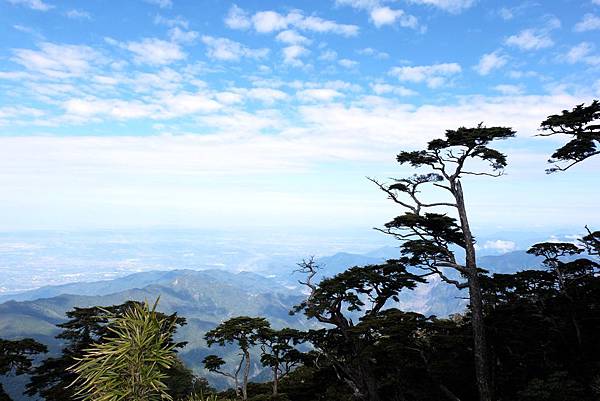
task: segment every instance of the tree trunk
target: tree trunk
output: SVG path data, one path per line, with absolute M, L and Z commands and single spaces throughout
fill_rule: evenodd
M 242 393 L 242 397 L 243 401 L 247 401 L 247 387 L 250 368 L 250 355 L 248 351 L 246 351 L 248 350 L 244 351 L 245 361 L 245 365 L 243 374 Z
M 236 374 L 236 378 L 235 376 L 234 381 L 236 397 L 239 397 L 240 395 L 240 388 L 238 379 Z
M 465 242 L 466 268 L 468 272 L 467 276 L 469 288 L 469 299 L 472 318 L 472 327 L 474 343 L 474 357 L 476 378 L 480 401 L 493 401 L 493 396 L 491 378 L 487 354 L 487 344 L 485 332 L 483 312 L 483 305 L 480 281 L 476 263 L 476 256 L 472 234 L 469 225 L 462 188 L 460 181 L 456 179 L 456 182 L 452 185 L 464 238 Z
M 380 401 L 380 398 L 378 392 L 377 380 L 372 376 L 371 370 L 369 366 L 365 366 L 366 363 L 360 362 L 360 373 L 363 390 L 363 394 L 367 397 L 369 401 Z
M 276 367 L 274 368 L 273 390 L 273 397 L 277 397 L 278 395 L 278 379 L 279 381 L 278 372 L 278 368 Z

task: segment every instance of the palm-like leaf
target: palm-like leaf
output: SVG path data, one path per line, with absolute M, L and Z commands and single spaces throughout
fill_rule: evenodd
M 175 328 L 175 321 L 156 312 L 158 299 L 151 308 L 148 303 L 136 304 L 121 316 L 115 317 L 109 329 L 110 333 L 106 341 L 87 349 L 84 356 L 70 369 L 79 376 L 73 384 L 77 386 L 77 395 L 87 401 L 140 401 L 171 400 L 164 381 L 168 376 L 164 373 L 175 361 L 174 345 L 170 340 Z

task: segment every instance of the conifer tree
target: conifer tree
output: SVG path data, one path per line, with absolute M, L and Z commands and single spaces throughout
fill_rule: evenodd
M 416 285 L 424 280 L 413 274 L 408 272 L 403 264 L 396 260 L 388 260 L 385 264 L 351 268 L 330 278 L 324 279 L 318 283 L 313 282 L 319 268 L 312 258 L 299 264 L 299 271 L 306 275 L 306 280 L 299 282 L 305 285 L 310 291 L 308 298 L 294 308 L 293 313 L 302 311 L 309 319 L 314 319 L 327 326 L 319 330 L 310 330 L 307 337 L 317 350 L 324 355 L 334 368 L 339 379 L 344 382 L 351 388 L 356 399 L 372 401 L 380 401 L 379 381 L 375 373 L 377 362 L 368 351 L 376 340 L 371 325 L 360 323 L 374 319 L 381 314 L 393 302 L 399 300 L 398 295 L 404 289 L 414 289 Z
M 240 349 L 240 359 L 236 369 L 232 372 L 227 372 L 221 369 L 226 362 L 217 355 L 209 355 L 204 358 L 203 362 L 207 370 L 228 377 L 234 381 L 236 394 L 241 397 L 243 401 L 248 400 L 247 388 L 251 364 L 251 356 L 250 352 L 253 347 L 257 345 L 261 331 L 269 328 L 270 324 L 263 318 L 256 318 L 244 316 L 239 316 L 227 320 L 205 334 L 205 338 L 209 347 L 215 344 L 223 347 L 229 344 L 234 344 Z M 241 384 L 239 377 L 241 372 Z
M 32 358 L 38 354 L 47 352 L 47 347 L 30 338 L 26 338 L 19 340 L 10 340 L 0 339 L 0 376 L 5 376 L 11 374 L 20 375 L 25 374 L 30 372 L 32 367 Z M 0 382 L 0 401 L 10 401 L 11 399 L 5 391 Z
M 571 110 L 563 110 L 561 114 L 552 115 L 547 117 L 541 124 L 542 136 L 564 135 L 572 137 L 566 144 L 556 150 L 552 155 L 548 162 L 555 165 L 545 171 L 551 173 L 559 171 L 564 171 L 577 164 L 595 155 L 600 154 L 600 124 L 594 122 L 600 119 L 600 102 L 596 99 L 589 105 L 581 104 L 576 106 Z
M 303 353 L 295 347 L 304 341 L 303 333 L 298 330 L 290 328 L 284 328 L 280 330 L 276 330 L 269 328 L 264 328 L 259 333 L 258 340 L 261 350 L 261 364 L 272 371 L 272 397 L 277 398 L 279 389 L 279 382 L 284 378 L 305 359 Z
M 516 133 L 509 127 L 486 127 L 480 124 L 473 128 L 462 127 L 455 130 L 447 130 L 444 138 L 430 141 L 426 149 L 415 151 L 402 151 L 396 157 L 401 166 L 406 164 L 418 169 L 425 168 L 426 172 L 410 177 L 396 180 L 390 185 L 371 179 L 393 201 L 407 210 L 404 214 L 387 223 L 382 231 L 403 241 L 401 251 L 409 264 L 419 267 L 427 272 L 424 276 L 437 275 L 440 279 L 461 289 L 468 288 L 473 337 L 476 377 L 481 401 L 493 401 L 493 392 L 483 316 L 483 309 L 480 276 L 481 272 L 476 263 L 475 237 L 471 230 L 461 179 L 467 176 L 480 176 L 497 177 L 502 175 L 507 162 L 506 155 L 489 146 L 492 142 L 513 137 Z M 422 193 L 428 185 L 446 194 L 440 200 L 428 201 Z M 453 210 L 459 219 L 430 210 L 442 208 Z M 454 254 L 458 249 L 464 252 L 464 263 Z M 473 164 L 477 171 L 467 167 L 470 163 L 479 161 Z M 487 163 L 489 170 L 480 170 Z M 456 274 L 447 274 L 448 269 Z

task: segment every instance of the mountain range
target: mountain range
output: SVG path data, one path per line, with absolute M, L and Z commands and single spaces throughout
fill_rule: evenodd
M 306 296 L 297 281 L 300 277 L 290 273 L 267 276 L 249 272 L 234 273 L 222 270 L 184 270 L 142 272 L 111 280 L 75 283 L 44 287 L 17 294 L 0 296 L 0 336 L 7 339 L 30 337 L 48 345 L 51 355 L 60 352 L 61 344 L 54 336 L 59 332 L 56 324 L 65 321 L 65 312 L 75 307 L 105 306 L 119 304 L 128 300 L 153 301 L 160 295 L 160 310 L 166 313 L 177 313 L 187 319 L 187 324 L 178 331 L 178 339 L 189 342 L 180 355 L 186 364 L 209 379 L 214 386 L 222 387 L 226 385 L 221 376 L 211 374 L 202 370 L 201 361 L 209 353 L 218 353 L 226 359 L 232 359 L 236 353 L 233 349 L 209 350 L 203 338 L 205 332 L 228 318 L 241 315 L 266 317 L 274 327 L 292 327 L 305 329 L 314 325 L 302 316 L 289 316 L 289 310 Z M 402 309 L 443 316 L 462 311 L 466 307 L 465 293 L 436 280 L 432 280 L 429 284 L 401 294 L 398 306 Z M 368 254 L 339 253 L 317 259 L 317 263 L 322 267 L 322 277 L 332 276 L 352 266 L 375 264 L 397 255 L 398 248 L 387 247 Z M 521 269 L 539 266 L 539 259 L 520 251 L 497 256 L 485 256 L 479 259 L 480 266 L 494 272 L 510 273 Z M 26 399 L 18 394 L 24 379 L 20 378 L 9 387 L 16 399 Z M 262 371 L 257 363 L 253 368 L 255 379 L 260 378 Z

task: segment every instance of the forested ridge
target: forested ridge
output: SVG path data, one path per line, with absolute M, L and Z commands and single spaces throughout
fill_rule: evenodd
M 495 147 L 497 141 L 510 141 L 516 132 L 510 127 L 488 127 L 483 124 L 448 130 L 421 150 L 399 152 L 396 162 L 415 169 L 415 175 L 385 181 L 369 178 L 401 211 L 377 230 L 398 240 L 398 257 L 377 265 L 353 266 L 338 274 L 318 280 L 320 267 L 312 257 L 299 262 L 296 273 L 308 296 L 289 312 L 315 323 L 310 330 L 274 327 L 262 316 L 235 316 L 202 335 L 214 352 L 202 359 L 207 370 L 228 379 L 232 388 L 220 393 L 186 367 L 177 354 L 186 345 L 173 340 L 177 329 L 186 324 L 185 316 L 158 313 L 160 301 L 74 309 L 66 314 L 69 320 L 58 325 L 64 346 L 61 355 L 44 358 L 47 347 L 29 338 L 0 340 L 0 376 L 31 375 L 25 394 L 49 401 L 70 400 L 279 400 L 302 401 L 320 400 L 413 401 L 441 400 L 464 401 L 589 401 L 600 399 L 600 232 L 586 225 L 586 234 L 575 242 L 544 242 L 533 245 L 527 252 L 543 259 L 544 270 L 528 266 L 513 274 L 492 274 L 477 264 L 476 232 L 470 228 L 467 185 L 463 186 L 464 177 L 501 177 L 510 158 Z M 577 174 L 578 165 L 600 153 L 600 103 L 596 100 L 546 118 L 540 125 L 540 136 L 559 136 L 565 140 L 549 158 L 548 174 Z M 398 295 L 434 278 L 466 292 L 469 306 L 463 313 L 442 318 L 399 309 Z M 251 383 L 251 370 L 260 365 L 270 375 L 267 383 Z M 237 360 L 224 360 L 222 349 L 236 349 Z M 0 386 L 0 401 L 11 399 Z

